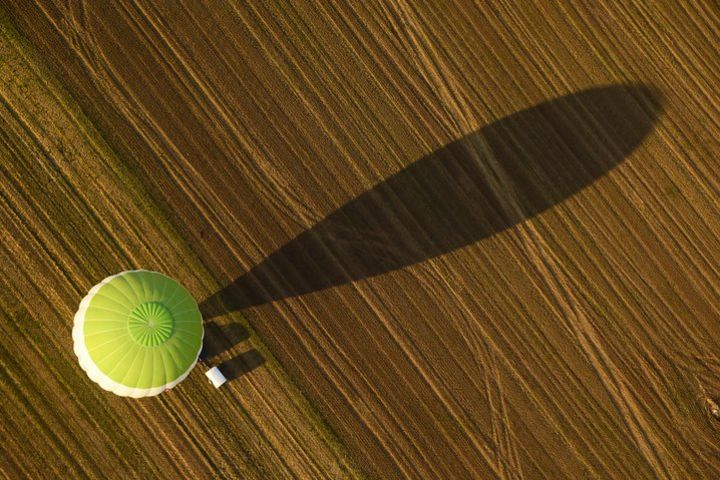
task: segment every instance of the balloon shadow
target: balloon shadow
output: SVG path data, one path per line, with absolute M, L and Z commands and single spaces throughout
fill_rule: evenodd
M 204 301 L 200 308 L 206 318 L 367 278 L 414 264 L 474 243 L 518 224 L 557 204 L 605 174 L 625 158 L 647 135 L 662 110 L 660 93 L 644 85 L 623 85 L 616 84 L 581 91 L 528 108 L 484 127 L 427 155 L 349 202 L 286 244 L 232 283 Z
M 248 339 L 250 335 L 247 329 L 242 325 L 235 323 L 221 326 L 216 323 L 211 321 L 204 324 L 204 330 L 205 330 L 202 349 L 199 358 L 202 360 L 207 360 L 224 352 L 230 349 L 241 342 Z

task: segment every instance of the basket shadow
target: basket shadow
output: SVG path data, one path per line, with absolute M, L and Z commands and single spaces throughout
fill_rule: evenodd
M 258 350 L 251 348 L 251 349 L 241 354 L 240 354 L 218 366 L 226 378 L 228 382 L 230 382 L 248 373 L 265 363 L 265 360 Z
M 311 228 L 292 240 L 233 282 L 204 301 L 200 308 L 206 318 L 367 278 L 414 264 L 474 243 L 511 227 L 542 212 L 577 192 L 608 172 L 636 148 L 651 130 L 662 109 L 660 94 L 646 86 L 615 84 L 586 90 L 558 98 L 521 111 L 484 127 L 431 153 L 344 205 Z

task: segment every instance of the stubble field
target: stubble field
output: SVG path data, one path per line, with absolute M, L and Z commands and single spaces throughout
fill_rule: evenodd
M 662 2 L 620 6 L 615 1 L 554 5 L 542 2 L 366 2 L 355 4 L 263 2 L 9 2 L 2 22 L 0 111 L 1 331 L 0 471 L 7 476 L 147 477 L 312 478 L 715 478 L 720 474 L 719 423 L 707 412 L 706 397 L 720 396 L 719 185 L 718 9 L 710 3 Z M 107 275 L 128 268 L 152 268 L 179 279 L 198 299 L 215 341 L 211 349 L 236 377 L 220 391 L 213 391 L 198 369 L 177 390 L 136 403 L 106 394 L 84 377 L 71 350 L 72 313 L 87 289 Z

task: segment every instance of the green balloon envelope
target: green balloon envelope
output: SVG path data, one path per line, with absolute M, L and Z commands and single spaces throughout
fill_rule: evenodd
M 91 289 L 81 303 L 75 316 L 73 332 L 74 350 L 82 367 L 91 379 L 107 390 L 122 396 L 141 397 L 156 395 L 176 385 L 186 377 L 197 361 L 201 349 L 204 332 L 201 315 L 195 300 L 184 287 L 172 279 L 160 273 L 142 270 L 123 272 L 109 277 Z

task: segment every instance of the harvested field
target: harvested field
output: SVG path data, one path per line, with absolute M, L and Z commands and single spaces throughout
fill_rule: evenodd
M 132 402 L 100 390 L 79 368 L 71 343 L 72 318 L 79 299 L 97 280 L 119 270 L 142 267 L 173 273 L 198 296 L 208 293 L 214 284 L 208 273 L 153 204 L 132 173 L 119 160 L 69 96 L 37 62 L 3 17 L 0 26 L 0 76 L 3 85 L 0 94 L 0 170 L 3 180 L 0 196 L 0 212 L 3 226 L 0 259 L 3 273 L 0 303 L 2 310 L 0 364 L 2 368 L 0 470 L 8 478 L 109 478 L 200 478 L 223 477 L 262 478 L 356 478 L 338 443 L 239 315 L 231 315 L 212 325 L 208 333 L 220 347 L 230 332 L 246 331 L 246 338 L 235 348 L 222 348 L 217 361 L 230 359 L 225 371 L 237 374 L 262 362 L 262 366 L 232 382 L 225 391 L 215 392 L 198 369 L 169 395 Z
M 7 15 L 32 48 L 3 20 L 0 130 L 2 319 L 0 468 L 7 477 L 44 475 L 227 478 L 549 478 L 717 478 L 720 474 L 720 426 L 710 408 L 720 399 L 719 126 L 720 13 L 713 3 L 662 2 L 620 6 L 611 1 L 559 6 L 526 2 L 361 2 L 357 5 L 297 2 L 110 2 L 8 0 Z M 109 273 L 136 267 L 156 269 L 180 280 L 201 302 L 217 361 L 229 360 L 234 379 L 222 391 L 214 392 L 198 370 L 177 389 L 154 399 L 130 401 L 104 393 L 83 376 L 70 347 L 71 314 L 86 290 Z

